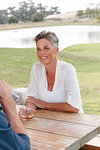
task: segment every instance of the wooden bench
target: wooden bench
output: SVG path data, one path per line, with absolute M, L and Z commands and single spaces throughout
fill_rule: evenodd
M 87 143 L 85 143 L 87 144 L 82 147 L 83 150 L 100 150 L 100 134 L 98 135 L 90 141 Z

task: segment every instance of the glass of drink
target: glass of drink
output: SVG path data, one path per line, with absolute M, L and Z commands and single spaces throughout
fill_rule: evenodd
M 33 118 L 34 116 L 34 112 L 36 112 L 35 109 L 34 110 L 32 105 L 28 105 L 26 106 L 20 107 L 19 114 L 20 119 L 24 120 L 28 120 Z

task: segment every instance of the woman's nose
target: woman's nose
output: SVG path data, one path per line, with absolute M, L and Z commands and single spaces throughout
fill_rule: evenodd
M 44 54 L 45 52 L 43 48 L 41 51 L 41 54 Z

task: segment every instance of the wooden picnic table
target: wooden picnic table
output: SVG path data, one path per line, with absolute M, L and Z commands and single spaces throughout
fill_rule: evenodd
M 30 139 L 31 143 L 31 150 L 66 150 L 77 150 L 84 145 L 93 138 L 100 133 L 100 116 L 94 115 L 83 114 L 71 113 L 61 112 L 46 110 L 38 109 L 36 113 L 34 118 L 30 120 L 22 121 L 25 128 Z

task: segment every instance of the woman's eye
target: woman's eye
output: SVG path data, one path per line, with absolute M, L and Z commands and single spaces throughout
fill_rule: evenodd
M 45 48 L 47 50 L 50 48 Z
M 37 49 L 37 51 L 40 51 L 40 49 Z

